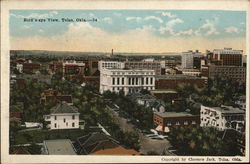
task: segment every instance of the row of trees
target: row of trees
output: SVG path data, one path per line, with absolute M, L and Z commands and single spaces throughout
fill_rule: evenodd
M 184 155 L 205 156 L 229 156 L 242 155 L 238 147 L 236 142 L 232 140 L 233 136 L 230 140 L 222 140 L 222 134 L 218 131 L 216 129 L 210 128 L 191 128 L 193 127 L 186 128 L 180 127 L 176 127 L 172 129 L 171 130 L 168 136 L 169 136 L 169 140 L 172 145 L 177 149 L 177 154 L 180 155 Z

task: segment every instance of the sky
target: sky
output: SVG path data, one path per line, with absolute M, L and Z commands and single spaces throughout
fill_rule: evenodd
M 203 51 L 226 47 L 246 51 L 246 11 L 200 10 L 11 10 L 9 23 L 10 33 L 10 41 L 11 49 L 16 50 L 44 50 L 67 51 L 100 52 L 110 52 L 113 48 L 115 52 L 150 53 L 179 52 L 190 50 L 198 50 Z M 97 21 L 80 22 L 79 19 L 84 19 L 91 20 L 96 19 Z M 74 22 L 63 22 L 61 18 L 68 19 L 72 19 Z M 54 22 L 48 21 L 49 18 L 58 19 L 60 22 Z M 44 22 L 34 22 L 34 19 L 39 19 Z M 33 19 L 33 22 L 27 21 L 23 19 Z

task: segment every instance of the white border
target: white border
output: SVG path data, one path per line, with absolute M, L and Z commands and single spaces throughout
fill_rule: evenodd
M 207 1 L 196 0 L 160 1 L 162 0 L 154 1 L 147 0 L 141 1 L 133 1 L 129 0 L 125 1 L 115 1 L 111 0 L 109 1 L 97 0 L 93 1 L 85 0 L 82 1 L 78 0 L 56 0 L 52 1 L 46 0 L 25 0 L 21 1 L 15 0 L 3 0 L 1 3 L 1 158 L 3 163 L 55 163 L 53 162 L 62 163 L 109 163 L 113 162 L 120 163 L 166 163 L 168 162 L 161 159 L 166 158 L 170 159 L 169 156 L 129 156 L 66 156 L 24 155 L 19 156 L 17 155 L 9 155 L 8 151 L 9 139 L 9 134 L 8 130 L 9 122 L 9 114 L 8 110 L 9 100 L 9 50 L 9 20 L 8 13 L 10 9 L 33 9 L 31 10 L 44 9 L 150 9 L 173 9 L 192 10 L 196 9 L 203 10 L 242 10 L 247 11 L 246 26 L 249 27 L 249 0 L 240 0 L 236 1 L 230 0 L 223 0 L 217 1 L 213 0 Z M 243 161 L 249 161 L 249 121 L 246 121 L 246 157 L 237 157 Z M 204 157 L 191 157 L 175 156 L 171 158 L 178 158 L 180 161 L 169 161 L 172 163 L 183 163 L 180 158 L 186 158 L 187 162 L 195 163 L 200 161 L 189 161 L 188 158 L 197 158 L 201 159 Z M 246 119 L 249 119 L 249 86 L 247 85 L 247 105 Z M 249 56 L 249 29 L 247 27 L 246 54 Z M 249 64 L 247 66 L 247 84 L 249 83 Z M 232 157 L 224 157 L 231 160 L 229 162 L 239 162 L 237 161 L 232 161 Z M 224 162 L 219 160 L 220 157 L 213 157 L 219 162 Z M 246 62 L 250 63 L 249 57 Z

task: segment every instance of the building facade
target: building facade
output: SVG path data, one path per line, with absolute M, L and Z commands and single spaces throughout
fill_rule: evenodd
M 241 50 L 232 50 L 232 48 L 226 48 L 222 49 L 217 49 L 213 50 L 212 59 L 216 59 L 214 60 L 221 61 L 222 63 L 222 65 L 231 66 L 242 66 L 242 59 L 243 51 Z
M 193 52 L 191 49 L 190 51 L 186 52 L 182 52 L 181 57 L 181 67 L 184 68 L 190 69 L 194 68 L 194 57 L 197 57 L 202 56 L 200 52 L 198 51 Z
M 160 61 L 148 60 L 145 60 L 141 61 L 126 61 L 125 64 L 125 68 L 132 69 L 137 69 L 150 70 L 154 70 L 156 75 L 161 75 L 161 65 L 162 65 Z
M 110 69 L 113 68 L 117 68 L 121 69 L 125 68 L 125 64 L 123 62 L 115 61 L 102 61 L 104 60 L 98 62 L 98 69 L 100 70 L 106 68 Z
M 225 66 L 212 65 L 208 66 L 202 67 L 201 72 L 202 70 L 202 75 L 212 79 L 217 77 L 226 76 L 233 79 L 233 80 L 244 83 L 246 82 L 246 67 L 236 66 Z
M 160 90 L 164 89 L 165 90 L 177 90 L 180 84 L 187 83 L 193 86 L 198 86 L 196 87 L 201 88 L 205 87 L 206 83 L 206 79 L 204 78 L 197 77 L 193 76 L 179 75 L 168 75 L 166 76 L 156 76 L 155 84 L 155 88 Z
M 156 89 L 155 88 L 155 74 L 154 70 L 150 70 L 130 69 L 102 69 L 100 73 L 100 93 L 102 94 L 103 92 L 108 90 L 112 92 L 118 92 L 122 90 L 123 90 L 125 95 L 138 92 L 143 89 L 152 90 Z
M 163 112 L 165 113 L 156 112 L 153 116 L 154 125 L 157 125 L 156 130 L 164 132 L 168 132 L 174 127 L 185 127 L 190 126 L 199 127 L 200 123 L 200 116 L 198 115 L 193 115 L 189 113 L 185 112 Z
M 58 104 L 52 108 L 51 107 L 51 111 L 50 115 L 45 115 L 44 118 L 47 123 L 48 121 L 48 125 L 47 127 L 51 129 L 74 129 L 79 128 L 79 117 L 80 113 L 79 113 L 77 108 L 73 106 L 71 106 L 65 103 L 60 103 Z
M 209 107 L 201 105 L 200 116 L 200 121 L 201 119 L 200 126 L 203 127 L 213 127 L 217 129 L 222 131 L 228 129 L 233 129 L 237 131 L 244 131 L 245 119 L 245 111 L 241 110 L 238 108 L 234 108 L 230 106 L 214 107 Z

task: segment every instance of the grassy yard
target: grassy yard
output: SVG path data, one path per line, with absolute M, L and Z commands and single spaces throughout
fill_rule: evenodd
M 38 130 L 21 132 L 17 132 L 15 136 L 15 144 L 20 144 L 37 143 L 41 143 L 45 140 L 62 139 L 67 139 L 74 140 L 79 137 L 86 135 L 90 132 L 98 132 L 101 130 L 96 128 L 94 129 L 84 130 L 80 129 L 54 130 Z

